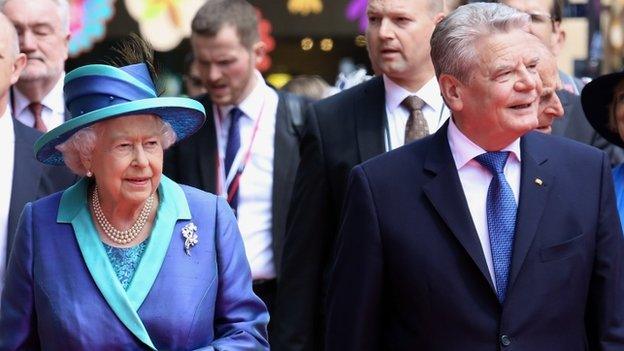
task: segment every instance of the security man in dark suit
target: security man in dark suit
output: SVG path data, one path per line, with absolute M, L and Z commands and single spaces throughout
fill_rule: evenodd
M 225 196 L 236 214 L 254 281 L 253 289 L 271 311 L 274 303 L 288 206 L 299 158 L 296 152 L 306 101 L 294 95 L 276 91 L 266 84 L 256 66 L 264 57 L 265 45 L 259 38 L 256 10 L 246 0 L 213 0 L 207 2 L 199 9 L 192 22 L 191 44 L 199 73 L 207 91 L 204 95 L 195 98 L 204 105 L 207 116 L 206 123 L 197 133 L 168 150 L 165 156 L 164 173 L 175 181 Z
M 380 76 L 312 105 L 306 116 L 307 125 L 300 147 L 301 162 L 297 174 L 288 221 L 276 310 L 272 317 L 275 330 L 271 348 L 280 351 L 302 350 L 317 351 L 323 349 L 324 310 L 323 305 L 326 283 L 325 274 L 337 234 L 342 202 L 345 195 L 347 176 L 352 167 L 370 158 L 436 131 L 448 119 L 449 111 L 442 99 L 429 54 L 429 38 L 435 26 L 444 16 L 445 2 L 438 0 L 369 0 L 367 8 L 369 23 L 366 33 L 370 59 L 375 70 Z

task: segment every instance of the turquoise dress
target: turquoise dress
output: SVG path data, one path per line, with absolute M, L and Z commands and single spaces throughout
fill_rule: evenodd
M 618 212 L 620 217 L 620 221 L 624 231 L 624 163 L 615 167 L 612 171 L 616 195 L 616 199 Z
M 149 238 L 139 244 L 128 248 L 117 248 L 103 243 L 106 253 L 113 267 L 113 269 L 124 290 L 127 290 L 145 250 Z

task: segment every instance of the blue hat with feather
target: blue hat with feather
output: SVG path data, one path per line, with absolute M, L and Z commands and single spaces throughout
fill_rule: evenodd
M 65 76 L 64 85 L 65 105 L 72 118 L 56 128 L 49 131 L 37 140 L 35 144 L 35 153 L 38 160 L 44 163 L 54 165 L 64 165 L 62 154 L 55 147 L 64 142 L 79 130 L 101 121 L 122 116 L 150 114 L 156 115 L 170 124 L 177 136 L 177 140 L 181 140 L 191 135 L 201 127 L 205 120 L 205 110 L 201 103 L 188 98 L 172 97 L 158 97 L 155 86 L 145 63 L 138 63 L 121 67 L 99 64 L 86 65 L 70 72 Z

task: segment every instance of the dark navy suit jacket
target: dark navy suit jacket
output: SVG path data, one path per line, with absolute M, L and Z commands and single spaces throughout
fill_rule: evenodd
M 33 147 L 35 142 L 42 134 L 42 133 L 32 128 L 28 127 L 15 119 L 13 119 L 15 138 L 15 144 L 13 174 L 8 226 L 8 233 L 7 252 L 11 248 L 19 217 L 25 204 L 28 202 L 64 189 L 74 183 L 77 177 L 70 172 L 66 167 L 48 166 L 43 164 L 36 160 Z
M 435 134 L 364 163 L 352 171 L 345 204 L 336 258 L 328 292 L 327 350 L 348 350 L 493 351 L 497 350 L 536 351 L 624 350 L 624 242 L 616 209 L 609 160 L 603 152 L 576 142 L 532 132 L 521 138 L 521 180 L 516 228 L 508 291 L 504 304 L 499 304 L 448 143 L 446 125 Z

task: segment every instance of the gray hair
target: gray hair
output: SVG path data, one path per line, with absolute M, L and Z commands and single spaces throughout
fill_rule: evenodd
M 61 20 L 61 27 L 66 33 L 70 33 L 70 11 L 69 4 L 68 0 L 49 0 L 57 5 L 58 11 L 59 16 Z M 3 10 L 6 3 L 13 0 L 0 0 L 0 9 Z M 18 1 L 24 1 L 20 0 Z
M 72 172 L 80 176 L 85 176 L 88 170 L 83 164 L 82 159 L 90 159 L 96 146 L 98 137 L 102 134 L 102 124 L 96 123 L 78 131 L 67 140 L 56 146 L 56 149 L 62 153 L 65 164 Z M 171 125 L 160 118 L 157 119 L 161 125 L 161 140 L 163 151 L 169 148 L 176 141 L 177 136 Z
M 528 31 L 530 20 L 529 15 L 502 4 L 490 3 L 472 3 L 458 8 L 436 26 L 431 38 L 431 58 L 438 78 L 443 74 L 449 74 L 466 84 L 469 80 L 471 71 L 478 62 L 478 54 L 475 47 L 477 41 L 489 35 L 499 33 L 506 33 L 516 29 Z

